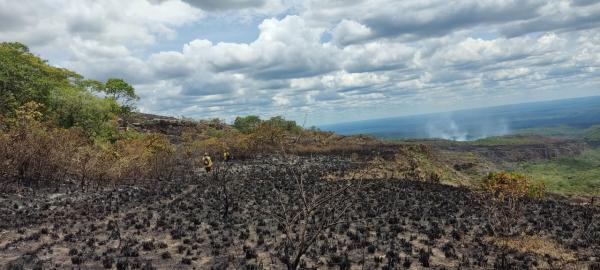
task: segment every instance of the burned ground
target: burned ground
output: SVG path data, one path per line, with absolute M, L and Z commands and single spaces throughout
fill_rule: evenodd
M 352 161 L 348 155 L 322 155 L 310 157 L 282 157 L 236 162 L 231 166 L 226 183 L 229 205 L 224 210 L 222 182 L 216 183 L 203 173 L 195 179 L 122 186 L 87 192 L 57 193 L 47 190 L 24 196 L 4 195 L 0 198 L 0 266 L 10 269 L 32 268 L 37 269 L 67 268 L 112 269 L 280 269 L 286 266 L 280 261 L 284 229 L 273 217 L 264 213 L 280 211 L 274 203 L 279 191 L 288 194 L 295 192 L 293 181 L 285 168 L 291 164 L 300 169 L 306 184 L 316 192 L 334 192 L 341 182 L 322 180 L 328 175 L 346 173 L 362 165 Z M 438 269 L 510 267 L 514 269 L 581 269 L 598 265 L 600 250 L 600 211 L 595 207 L 577 205 L 552 197 L 542 200 L 528 200 L 522 217 L 516 225 L 521 233 L 560 249 L 566 256 L 560 256 L 555 252 L 516 246 L 506 251 L 500 247 L 498 237 L 494 237 L 482 198 L 470 189 L 403 179 L 363 179 L 364 184 L 347 195 L 359 198 L 344 216 L 346 221 L 324 230 L 302 258 L 300 268 L 323 269 L 411 269 L 434 268 Z M 336 204 L 326 204 L 323 213 L 336 212 Z M 300 208 L 301 201 L 288 201 L 294 210 Z

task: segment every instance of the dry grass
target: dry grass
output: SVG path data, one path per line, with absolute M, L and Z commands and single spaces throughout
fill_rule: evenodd
M 565 248 L 555 241 L 554 240 L 538 236 L 522 236 L 524 237 L 512 238 L 494 238 L 488 239 L 496 245 L 500 246 L 504 245 L 509 248 L 525 253 L 529 252 L 541 255 L 546 255 L 565 261 L 575 261 L 576 259 L 575 253 Z
M 330 180 L 337 180 L 342 179 L 347 180 L 358 177 L 365 179 L 397 179 L 416 180 L 437 182 L 435 178 L 442 183 L 452 185 L 469 185 L 468 178 L 453 169 L 445 163 L 437 158 L 437 153 L 430 149 L 418 144 L 405 144 L 403 145 L 397 145 L 395 156 L 385 158 L 382 156 L 377 155 L 364 159 L 360 158 L 358 154 L 353 154 L 351 159 L 352 163 L 364 165 L 350 171 L 346 171 L 343 175 L 339 174 L 331 174 L 326 176 L 325 179 Z

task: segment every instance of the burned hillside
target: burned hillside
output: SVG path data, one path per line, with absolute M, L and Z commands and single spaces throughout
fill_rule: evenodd
M 287 155 L 225 164 L 212 174 L 200 173 L 184 180 L 112 187 L 88 192 L 55 193 L 50 190 L 41 191 L 35 196 L 17 197 L 13 195 L 3 195 L 0 205 L 3 218 L 1 222 L 0 262 L 7 268 L 82 268 L 153 269 L 179 268 L 186 269 L 278 269 L 292 266 L 293 256 L 302 245 L 308 245 L 296 266 L 305 269 L 337 268 L 342 269 L 421 269 L 425 268 L 578 269 L 597 266 L 600 239 L 599 208 L 586 205 L 574 205 L 559 199 L 527 200 L 522 214 L 514 226 L 514 230 L 543 246 L 512 244 L 509 249 L 502 248 L 500 236 L 494 233 L 492 222 L 486 212 L 486 200 L 468 188 L 403 179 L 366 179 L 355 173 L 352 182 L 326 180 L 326 175 L 339 175 L 359 171 L 364 164 L 353 162 L 350 155 L 320 155 L 312 157 L 300 157 Z M 320 202 L 313 215 L 302 216 L 303 203 Z M 301 236 L 315 236 L 310 246 Z M 300 215 L 294 222 L 289 220 Z

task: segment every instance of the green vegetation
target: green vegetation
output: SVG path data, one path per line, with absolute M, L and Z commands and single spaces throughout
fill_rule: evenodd
M 600 194 L 600 149 L 588 149 L 578 156 L 569 158 L 562 158 L 548 161 L 528 162 L 519 166 L 516 170 L 520 172 L 531 176 L 544 182 L 549 190 L 561 193 L 570 194 L 578 193 L 587 194 Z
M 529 135 L 538 135 L 550 137 L 576 138 L 580 139 L 584 139 L 590 141 L 600 141 L 600 125 L 594 125 L 588 128 L 578 128 L 565 125 L 553 125 L 555 126 L 550 126 L 535 128 L 518 130 L 518 134 Z
M 263 120 L 258 116 L 252 115 L 242 117 L 237 117 L 234 122 L 233 126 L 239 131 L 245 134 L 248 134 L 254 132 L 259 129 L 273 128 L 293 133 L 298 133 L 304 129 L 302 127 L 297 125 L 295 121 L 286 120 L 280 116 L 273 117 L 268 120 Z
M 522 129 L 517 131 L 519 134 L 528 135 L 538 135 L 552 137 L 566 137 L 571 138 L 578 137 L 582 134 L 582 129 L 575 128 L 567 125 L 550 125 L 552 126 L 547 126 L 535 128 Z
M 30 101 L 34 101 L 40 104 L 49 104 L 51 94 L 58 89 L 62 89 L 72 87 L 82 80 L 81 76 L 73 72 L 47 65 L 46 62 L 30 53 L 28 49 L 25 45 L 18 43 L 0 43 L 0 114 L 5 114 L 13 115 L 17 108 Z
M 239 131 L 246 134 L 250 133 L 256 129 L 262 121 L 258 116 L 252 115 L 248 115 L 250 116 L 241 117 L 237 117 L 234 122 L 234 127 Z
M 488 174 L 483 183 L 484 190 L 491 194 L 499 199 L 503 200 L 509 197 L 517 198 L 521 197 L 542 198 L 545 194 L 545 184 L 539 181 L 535 181 L 528 177 L 522 174 L 511 172 L 493 172 Z
M 508 136 L 504 136 L 490 137 L 477 140 L 470 142 L 470 144 L 481 145 L 516 145 L 533 144 L 541 142 L 539 136 L 519 135 L 512 135 Z
M 594 125 L 589 128 L 584 130 L 582 134 L 582 137 L 587 140 L 592 141 L 600 141 L 600 125 Z
M 47 124 L 67 128 L 77 127 L 93 138 L 104 140 L 114 140 L 116 133 L 116 121 L 118 116 L 122 116 L 134 109 L 133 102 L 138 99 L 134 88 L 121 79 L 110 78 L 106 83 L 85 79 L 80 75 L 72 71 L 48 65 L 46 61 L 32 54 L 25 45 L 18 43 L 0 43 L 0 115 L 9 118 L 14 117 L 17 109 L 29 102 L 34 102 L 39 105 L 38 109 L 43 116 L 42 120 Z M 107 94 L 105 98 L 96 96 L 91 92 L 103 92 Z
M 158 171 L 153 169 L 168 164 L 168 160 L 163 157 L 173 149 L 165 137 L 160 135 L 146 135 L 118 131 L 118 120 L 124 118 L 135 108 L 133 102 L 138 99 L 134 88 L 123 80 L 111 78 L 105 83 L 86 79 L 72 71 L 51 66 L 45 61 L 31 53 L 25 45 L 18 43 L 0 43 L 0 154 L 0 182 L 16 182 L 16 187 L 27 186 L 40 186 L 52 183 L 61 183 L 67 180 L 78 180 L 82 189 L 88 186 L 91 180 L 100 180 L 106 183 L 127 179 L 150 177 Z M 105 97 L 97 96 L 92 92 L 103 92 Z
M 121 104 L 121 113 L 129 113 L 135 109 L 134 102 L 139 100 L 139 96 L 137 96 L 133 87 L 121 79 L 112 78 L 107 80 L 107 81 L 104 85 L 100 84 L 101 85 L 96 84 L 97 88 L 94 90 L 104 92 L 108 97 L 115 101 L 119 102 Z
M 111 99 L 104 99 L 98 98 L 90 93 L 76 88 L 61 88 L 52 93 L 49 104 L 50 113 L 54 116 L 54 121 L 60 126 L 65 128 L 76 127 L 80 127 L 90 136 L 96 138 L 102 139 L 114 138 L 116 135 L 116 129 L 115 118 L 118 111 L 118 105 Z

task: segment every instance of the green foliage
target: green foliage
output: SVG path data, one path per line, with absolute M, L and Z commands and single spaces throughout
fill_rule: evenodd
M 496 172 L 492 173 L 489 173 L 484 182 L 484 190 L 493 195 L 493 197 L 499 200 L 516 199 L 526 197 L 535 198 L 539 199 L 544 197 L 545 193 L 545 185 L 541 182 L 534 182 L 531 178 L 519 173 L 509 172 Z
M 551 126 L 546 126 L 534 128 L 523 129 L 516 131 L 520 134 L 529 135 L 538 135 L 552 137 L 569 137 L 571 138 L 580 136 L 582 130 L 577 128 L 572 127 L 567 125 L 549 125 Z
M 243 133 L 248 134 L 254 131 L 259 125 L 262 121 L 258 116 L 252 115 L 248 115 L 250 116 L 241 117 L 237 116 L 235 120 L 233 126 L 238 130 Z
M 582 136 L 585 139 L 591 141 L 600 141 L 600 125 L 595 125 L 583 131 Z
M 139 99 L 135 92 L 133 87 L 121 79 L 109 79 L 105 84 L 92 80 L 86 80 L 76 73 L 68 70 L 51 66 L 43 60 L 29 52 L 28 48 L 20 43 L 0 43 L 0 115 L 8 121 L 15 117 L 16 109 L 29 102 L 36 102 L 39 106 L 40 113 L 44 116 L 44 120 L 50 120 L 62 128 L 79 127 L 90 137 L 114 140 L 116 136 L 117 115 L 124 117 L 133 110 L 133 102 Z M 98 97 L 90 93 L 99 91 L 104 92 L 107 98 Z
M 222 138 L 224 135 L 225 137 L 225 131 L 221 129 L 217 129 L 212 127 L 208 127 L 206 131 L 206 133 L 209 137 L 214 138 Z
M 111 137 L 115 135 L 116 129 L 114 123 L 119 106 L 113 99 L 102 99 L 95 96 L 88 92 L 73 88 L 62 88 L 52 93 L 50 102 L 55 119 L 60 126 L 65 128 L 76 127 L 81 127 L 90 137 Z
M 544 182 L 538 181 L 539 182 L 534 182 L 530 183 L 528 191 L 527 196 L 531 198 L 540 199 L 544 197 L 546 192 L 546 187 Z
M 107 80 L 104 86 L 100 88 L 110 98 L 118 102 L 122 105 L 122 112 L 127 113 L 133 111 L 134 107 L 134 102 L 140 99 L 136 94 L 134 88 L 122 79 L 111 78 Z
M 467 143 L 478 145 L 516 145 L 535 144 L 540 142 L 539 136 L 529 135 L 510 135 L 508 136 L 498 136 L 485 138 L 473 141 Z
M 289 121 L 280 116 L 275 116 L 277 117 L 273 117 L 266 121 L 264 121 L 275 128 L 281 129 L 287 131 L 287 132 L 296 133 L 296 134 L 302 131 L 302 127 L 298 126 L 295 121 Z
M 243 133 L 248 134 L 256 131 L 261 125 L 264 130 L 266 125 L 271 129 L 276 129 L 287 132 L 296 134 L 300 133 L 303 129 L 301 126 L 297 125 L 295 121 L 287 120 L 280 116 L 273 117 L 268 120 L 261 120 L 258 116 L 252 115 L 242 117 L 237 117 L 234 122 L 234 127 L 239 131 Z
M 515 173 L 500 172 L 496 173 L 490 173 L 487 177 L 484 182 L 484 186 L 485 190 L 494 196 L 501 200 L 510 197 L 518 198 L 523 197 L 527 194 L 528 183 L 528 179 L 523 175 Z
M 547 161 L 528 162 L 519 166 L 516 171 L 530 175 L 542 181 L 548 188 L 551 191 L 570 194 L 578 193 L 585 194 L 600 194 L 600 149 L 588 149 L 580 155 L 573 157 L 563 158 Z
M 0 43 L 0 182 L 16 182 L 17 189 L 22 185 L 42 185 L 53 181 L 58 183 L 70 179 L 79 181 L 82 189 L 87 187 L 91 181 L 117 181 L 153 178 L 168 180 L 173 174 L 173 169 L 177 160 L 175 148 L 165 136 L 154 134 L 147 135 L 132 131 L 117 131 L 117 115 L 124 119 L 133 109 L 133 102 L 138 99 L 133 87 L 121 79 L 109 79 L 106 84 L 96 81 L 83 79 L 83 77 L 71 71 L 50 66 L 45 61 L 30 53 L 25 45 L 18 43 Z M 91 92 L 104 92 L 106 98 L 96 96 Z
M 65 69 L 53 67 L 49 65 L 43 60 L 29 52 L 28 48 L 24 45 L 20 43 L 8 43 L 4 42 L 0 44 L 0 114 L 13 114 L 16 108 L 30 101 L 34 101 L 40 104 L 47 105 L 52 92 L 58 89 L 73 86 L 74 82 L 81 80 L 81 76 L 71 71 Z
M 521 134 L 538 135 L 553 137 L 562 137 L 580 139 L 584 139 L 590 141 L 600 141 L 600 125 L 594 125 L 588 128 L 581 128 L 573 127 L 565 125 L 556 125 L 552 126 L 548 126 L 536 128 L 526 129 L 521 130 L 517 131 Z

